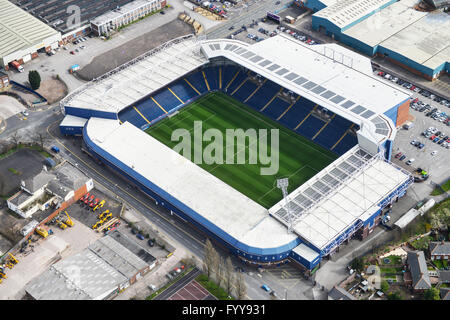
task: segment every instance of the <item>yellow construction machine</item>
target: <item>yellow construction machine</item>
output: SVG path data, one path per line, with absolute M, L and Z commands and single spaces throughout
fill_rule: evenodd
M 48 231 L 43 228 L 39 227 L 38 226 L 35 230 L 37 234 L 43 237 L 44 238 L 48 237 L 49 233 L 48 235 Z
M 103 219 L 103 217 L 107 215 L 110 211 L 109 210 L 105 210 L 104 212 L 99 215 L 98 214 L 98 219 Z
M 71 219 L 68 213 L 66 212 L 68 211 L 64 211 L 67 217 L 66 221 L 65 222 L 66 225 L 70 227 L 74 226 L 74 222 Z
M 94 207 L 93 210 L 94 212 L 98 209 L 103 207 L 106 202 L 105 200 L 102 200 L 99 204 Z

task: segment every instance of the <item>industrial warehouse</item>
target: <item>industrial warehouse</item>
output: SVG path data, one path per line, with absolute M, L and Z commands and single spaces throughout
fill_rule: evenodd
M 151 12 L 164 7 L 167 1 L 163 0 L 119 0 L 111 1 L 107 0 L 85 1 L 81 0 L 71 1 L 13 0 L 12 2 L 53 28 L 60 32 L 64 43 L 89 32 L 92 30 L 98 35 L 102 34 L 106 29 L 106 24 L 110 29 L 113 25 L 118 26 L 127 24 L 138 19 Z M 79 10 L 80 14 L 79 21 L 75 20 L 74 16 Z M 98 32 L 100 26 L 105 29 Z M 90 22 L 95 21 L 95 23 Z
M 112 234 L 101 238 L 80 253 L 65 259 L 51 266 L 49 270 L 32 280 L 26 287 L 27 294 L 37 300 L 97 300 L 110 299 L 135 282 L 155 267 L 156 259 L 143 249 L 138 249 L 141 253 L 140 257 L 131 251 L 138 246 L 124 235 L 116 231 Z M 121 242 L 113 239 L 120 236 Z
M 312 17 L 312 28 L 371 57 L 380 56 L 408 70 L 429 80 L 434 80 L 444 73 L 449 73 L 450 65 L 450 50 L 449 46 L 450 38 L 448 31 L 450 27 L 450 15 L 442 10 L 446 1 L 439 1 L 431 7 L 421 8 L 418 0 L 371 0 L 365 1 L 345 0 L 341 1 L 329 0 L 325 1 L 309 0 L 301 3 L 315 12 Z
M 404 195 L 413 180 L 409 173 L 389 162 L 397 129 L 408 117 L 409 94 L 372 76 L 370 60 L 335 44 L 306 46 L 282 34 L 253 45 L 234 40 L 211 40 L 198 42 L 192 35 L 174 40 L 124 65 L 70 94 L 61 103 L 61 108 L 68 119 L 61 128 L 61 132 L 68 135 L 81 131 L 87 152 L 126 177 L 154 199 L 225 246 L 245 262 L 258 265 L 280 264 L 293 260 L 307 270 L 312 270 L 325 258 L 337 251 L 339 246 L 355 236 L 365 238 L 380 221 L 385 208 Z M 181 156 L 143 131 L 183 110 L 184 106 L 211 92 L 220 92 L 227 94 L 305 138 L 337 155 L 337 159 L 282 199 L 272 206 L 263 206 Z M 69 122 L 79 125 L 70 129 Z M 304 59 L 295 59 L 300 54 Z
M 15 62 L 21 65 L 33 59 L 37 58 L 39 53 L 44 53 L 49 51 L 58 47 L 58 44 L 61 39 L 61 34 L 30 14 L 24 11 L 7 0 L 0 0 L 0 67 L 10 70 L 10 63 Z

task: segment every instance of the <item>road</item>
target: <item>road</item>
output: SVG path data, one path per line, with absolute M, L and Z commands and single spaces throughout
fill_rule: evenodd
M 203 248 L 206 237 L 189 225 L 175 215 L 171 215 L 170 211 L 158 205 L 146 195 L 132 186 L 120 176 L 103 166 L 98 164 L 86 154 L 81 151 L 81 140 L 78 138 L 63 138 L 59 132 L 59 120 L 49 126 L 47 131 L 52 138 L 55 145 L 59 146 L 61 150 L 60 155 L 72 163 L 89 176 L 92 177 L 95 182 L 100 184 L 115 194 L 119 200 L 127 204 L 143 214 L 170 238 L 182 244 L 199 258 L 203 257 Z
M 175 283 L 153 299 L 154 300 L 166 300 L 169 298 L 179 290 L 181 289 L 194 279 L 199 275 L 201 274 L 200 270 L 196 268 L 192 270 L 180 280 Z

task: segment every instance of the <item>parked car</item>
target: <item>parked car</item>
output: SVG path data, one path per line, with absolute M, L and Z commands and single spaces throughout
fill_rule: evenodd
M 261 287 L 262 289 L 268 292 L 272 291 L 271 290 L 266 284 L 263 284 Z
M 138 233 L 136 236 L 138 239 L 143 240 L 146 238 L 141 234 Z
M 60 151 L 60 149 L 56 146 L 52 146 L 51 148 L 51 152 L 52 151 L 56 153 L 59 153 Z M 89 195 L 88 193 L 87 195 Z
M 432 157 L 433 156 L 437 154 L 437 151 L 435 150 L 431 152 Z
M 401 161 L 403 161 L 406 157 L 406 155 L 402 155 L 399 159 Z
M 395 157 L 396 158 L 400 158 L 402 156 L 402 152 L 400 152 L 396 154 Z
M 154 245 L 154 243 L 151 239 L 149 240 L 148 241 L 148 245 L 151 247 L 155 246 Z
M 410 165 L 416 160 L 413 158 L 411 159 L 409 159 L 406 163 L 406 165 Z

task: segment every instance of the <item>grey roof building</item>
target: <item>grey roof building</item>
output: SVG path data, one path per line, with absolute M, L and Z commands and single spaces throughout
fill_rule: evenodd
M 34 279 L 26 287 L 26 292 L 33 298 L 37 300 L 102 300 L 113 296 L 121 290 L 127 287 L 153 268 L 156 259 L 148 253 L 138 256 L 126 247 L 108 235 L 97 240 L 80 253 L 56 263 L 50 269 Z M 131 247 L 125 238 L 118 235 L 122 242 Z M 141 258 L 146 257 L 146 261 Z
M 440 290 L 440 294 L 441 300 L 443 300 L 450 301 L 450 288 L 441 288 Z
M 142 260 L 121 244 L 108 235 L 91 244 L 88 248 L 118 271 L 128 279 L 132 278 L 142 270 L 149 266 Z
M 439 281 L 442 283 L 450 283 L 450 270 L 440 270 L 439 273 Z
M 434 256 L 449 256 L 450 254 L 450 242 L 446 242 L 442 241 L 443 242 L 430 242 L 430 248 L 429 246 L 430 251 L 430 255 L 433 257 Z
M 414 290 L 426 290 L 431 288 L 431 281 L 429 277 L 427 266 L 423 251 L 410 251 L 407 255 L 407 261 L 411 274 L 412 282 L 412 286 Z
M 116 230 L 108 235 L 111 236 L 111 237 L 128 249 L 133 253 L 152 267 L 155 263 L 156 262 L 156 258 L 152 256 L 152 255 L 134 241 L 128 238 L 128 236 Z
M 25 289 L 27 293 L 37 300 L 68 300 L 72 299 L 77 300 L 101 300 L 118 291 L 120 286 L 128 282 L 127 278 L 118 272 L 111 266 L 88 249 L 82 252 L 67 258 L 55 264 L 47 271 L 30 282 Z
M 29 193 L 33 194 L 40 189 L 48 184 L 51 180 L 55 179 L 54 175 L 44 170 L 43 169 L 40 173 L 35 176 L 30 178 L 23 181 L 22 182 L 22 188 L 29 192 Z
M 334 286 L 332 290 L 329 292 L 328 296 L 328 300 L 357 300 L 356 298 L 347 291 L 344 289 L 338 286 Z
M 77 27 L 70 23 L 73 12 L 67 9 L 69 4 L 80 8 L 80 25 L 84 25 L 89 23 L 89 21 L 105 13 L 132 2 L 134 0 L 104 0 L 86 1 L 82 0 L 62 1 L 19 0 L 12 0 L 12 2 L 21 8 L 27 11 L 31 14 L 62 33 L 66 33 Z

